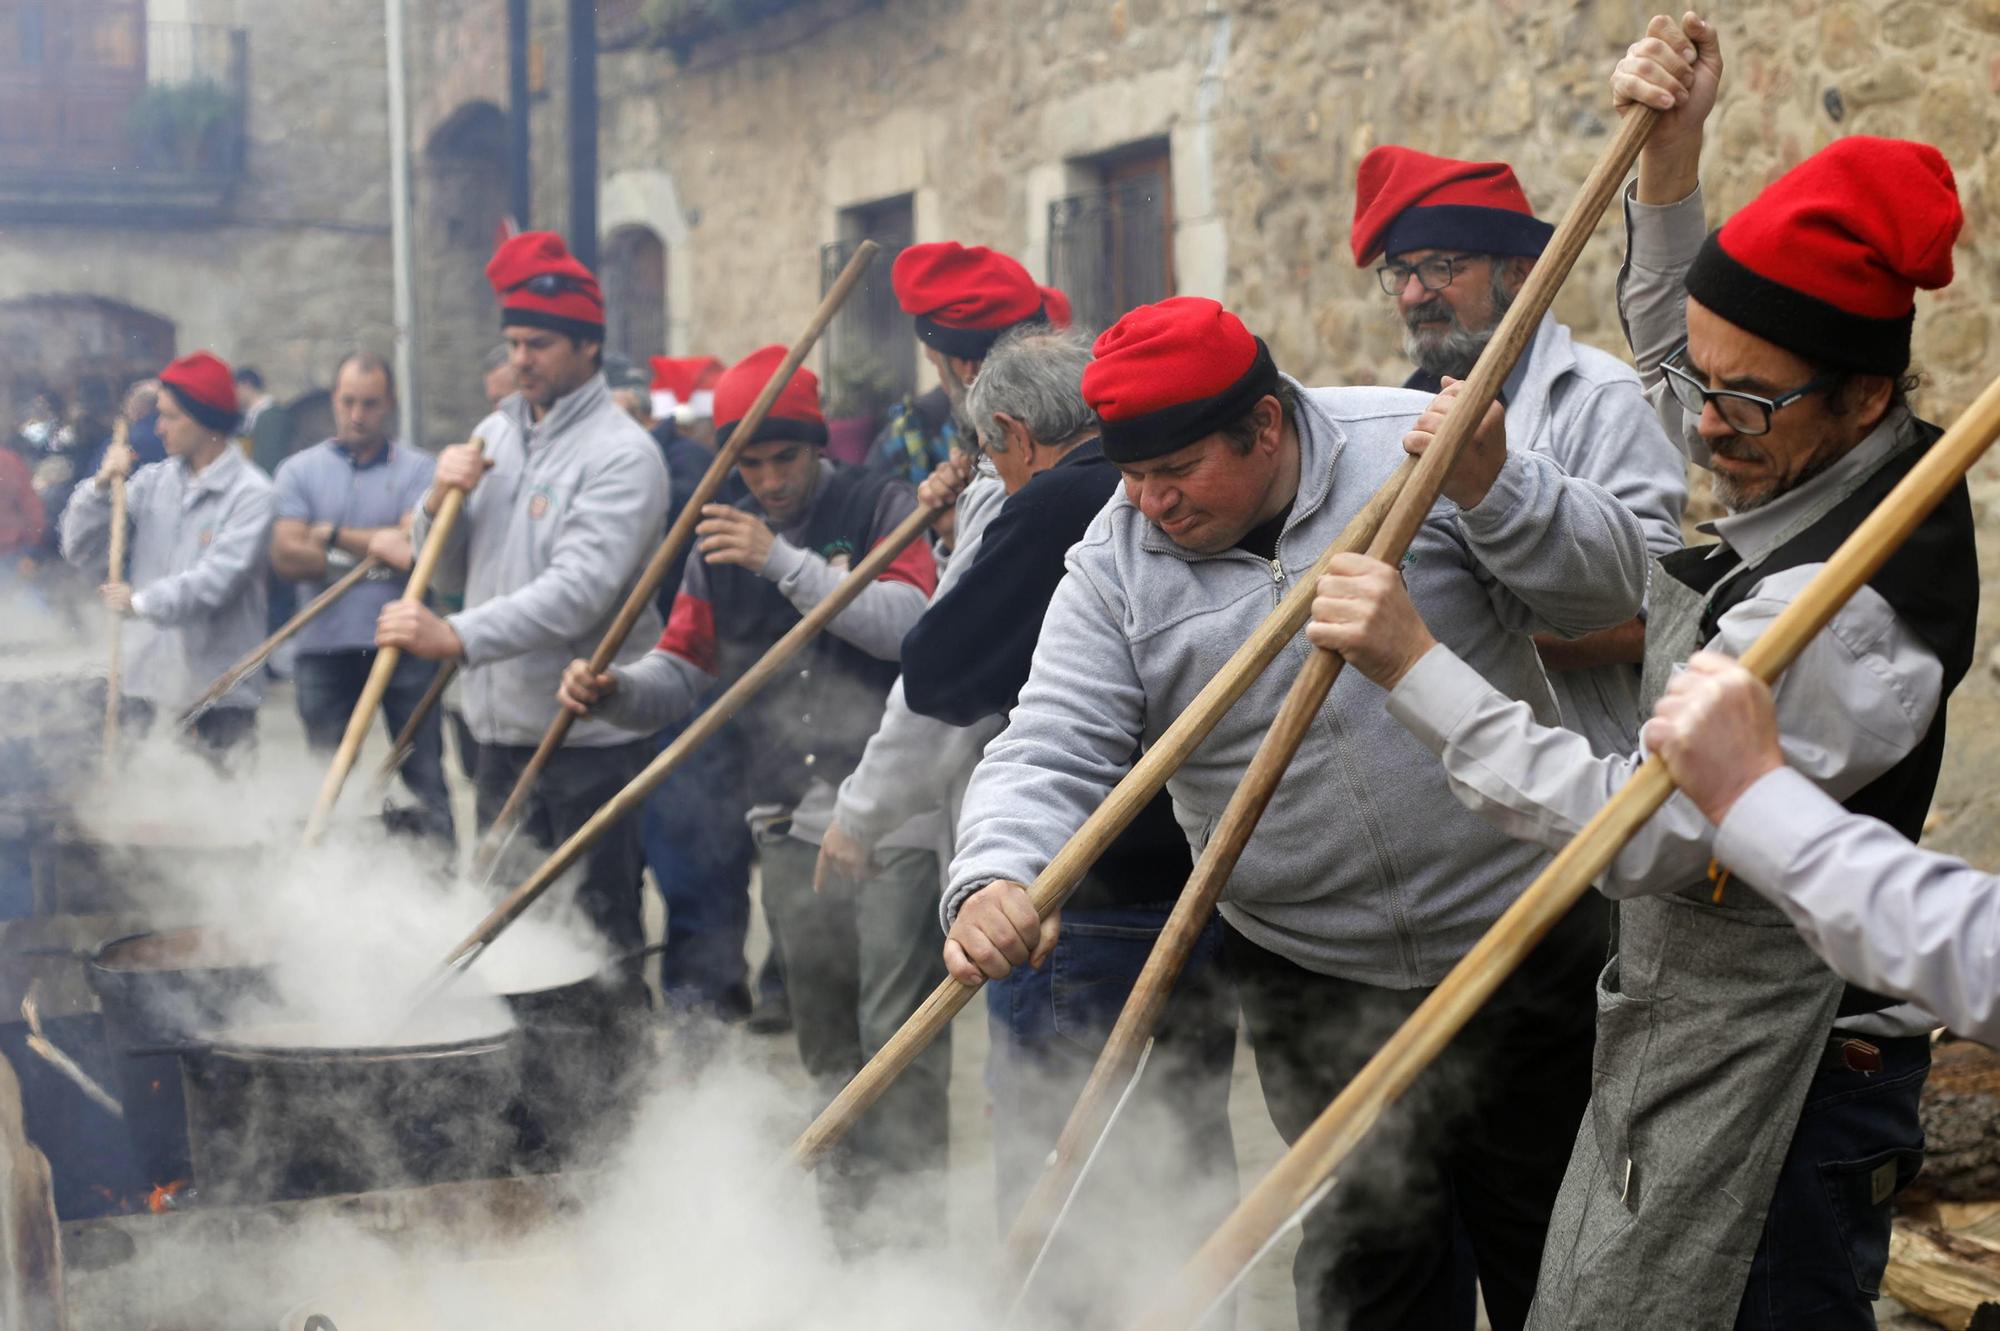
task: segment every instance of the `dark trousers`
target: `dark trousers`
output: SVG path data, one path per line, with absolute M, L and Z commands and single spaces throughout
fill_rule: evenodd
M 181 738 L 226 772 L 236 771 L 240 761 L 254 753 L 256 742 L 256 708 L 216 706 L 209 709 L 197 717 Z M 126 696 L 120 699 L 119 720 L 121 732 L 136 738 L 148 736 L 157 720 L 157 709 L 151 701 Z
M 1036 1279 L 1038 1325 L 1095 1326 L 1122 1324 L 1136 1312 L 1145 1292 L 1157 1290 L 1226 1216 L 1237 1200 L 1236 1152 L 1227 1113 L 1237 1025 L 1237 1003 L 1221 964 L 1222 928 L 1218 920 L 1199 940 L 1178 982 L 1136 1090 L 1113 1122 Z M 1063 911 L 1056 948 L 1039 970 L 1022 967 L 985 987 L 990 1044 L 986 1078 L 991 1104 L 1000 1232 L 1010 1231 L 1029 1191 L 1036 1183 L 1169 915 L 1164 904 Z M 1133 1198 L 1151 1198 L 1160 1205 L 1133 1206 Z
M 1842 1065 L 1823 1066 L 1814 1078 L 1783 1164 L 1736 1322 L 1737 1331 L 1786 1331 L 1807 1326 L 1822 1331 L 1867 1331 L 1876 1325 L 1872 1308 L 1887 1263 L 1893 1196 L 1914 1179 L 1922 1163 L 1924 1139 L 1918 1105 L 1931 1060 L 1927 1037 L 1872 1040 L 1882 1053 L 1882 1069 L 1871 1074 Z
M 704 1011 L 729 1019 L 748 1015 L 750 1000 L 745 946 L 750 916 L 749 882 L 755 847 L 744 817 L 745 810 L 736 737 L 725 732 L 698 749 L 648 797 L 641 816 L 644 853 L 666 905 L 666 938 L 661 964 L 661 989 L 670 1008 Z M 657 737 L 662 750 L 681 733 L 677 725 Z
M 1464 1263 L 1468 1249 L 1495 1331 L 1518 1331 L 1532 1302 L 1548 1220 L 1590 1092 L 1595 1013 L 1594 984 L 1606 952 L 1607 904 L 1593 894 L 1572 911 L 1374 1128 L 1367 1143 L 1343 1165 L 1334 1192 L 1306 1218 L 1293 1272 L 1300 1331 L 1350 1327 L 1381 1331 L 1471 1331 L 1474 1313 Z M 1271 1121 L 1288 1144 L 1296 1140 L 1431 991 L 1386 989 L 1308 971 L 1229 930 L 1225 944 Z
M 645 767 L 655 753 L 650 739 L 601 747 L 564 747 L 554 753 L 527 799 L 518 834 L 506 853 L 497 880 L 507 887 L 517 884 L 547 852 L 567 839 Z M 620 956 L 636 954 L 643 945 L 640 898 L 643 868 L 637 818 L 628 817 L 613 825 L 583 857 L 577 901 Z M 495 820 L 534 751 L 531 747 L 480 743 L 475 774 L 477 819 L 482 833 Z
M 376 659 L 374 648 L 349 651 L 302 653 L 295 659 L 295 700 L 310 748 L 329 753 L 338 747 Z M 411 752 L 399 771 L 402 779 L 424 808 L 426 830 L 447 841 L 453 838 L 453 820 L 442 765 L 442 726 L 435 708 L 418 729 Z M 439 669 L 437 663 L 405 655 L 399 662 L 381 702 L 381 713 L 392 742 L 405 726 Z

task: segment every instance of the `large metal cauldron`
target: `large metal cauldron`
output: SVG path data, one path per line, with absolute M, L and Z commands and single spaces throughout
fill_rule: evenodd
M 522 1030 L 522 1079 L 516 1109 L 525 1161 L 531 1168 L 554 1168 L 588 1154 L 589 1144 L 617 1126 L 619 1112 L 629 1104 L 629 1082 L 640 1062 L 646 1027 L 644 985 L 638 977 L 638 962 L 655 949 L 646 949 L 595 973 L 548 986 L 507 992 L 504 996 Z
M 294 1199 L 490 1176 L 504 1171 L 516 1154 L 518 1130 L 508 1110 L 520 1075 L 520 1037 L 501 1009 L 497 1024 L 483 1006 L 462 1038 L 387 1047 L 343 1047 L 317 1044 L 312 1029 L 282 1026 L 230 1032 L 187 1054 L 184 1068 L 194 1175 L 205 1201 L 244 1203 Z
M 117 1069 L 115 1090 L 125 1108 L 125 1122 L 138 1166 L 146 1181 L 155 1186 L 192 1177 L 187 1117 L 178 1052 L 224 1026 L 246 1003 L 271 997 L 268 967 L 251 963 L 246 953 L 216 931 L 191 928 L 123 936 L 101 946 L 85 970 L 102 1012 L 106 1039 Z

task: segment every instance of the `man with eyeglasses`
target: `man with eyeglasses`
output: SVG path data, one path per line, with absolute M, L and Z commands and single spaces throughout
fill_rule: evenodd
M 1595 1091 L 1550 1228 L 1532 1328 L 1870 1328 L 1889 1238 L 1890 1202 L 1923 1160 L 1918 1106 L 1936 1017 L 1911 1004 L 1842 981 L 1799 939 L 1785 913 L 1718 867 L 1714 827 L 1696 804 L 1677 796 L 1626 844 L 1599 885 L 1619 902 L 1618 953 L 1599 982 Z M 1722 62 L 1713 27 L 1689 13 L 1681 26 L 1659 17 L 1613 73 L 1614 103 L 1659 111 L 1626 206 L 1630 250 L 1620 286 L 1621 312 L 1663 418 L 1713 471 L 1728 514 L 1705 527 L 1719 540 L 1670 557 L 1652 579 L 1645 676 L 1648 708 L 1697 648 L 1739 657 L 1940 435 L 1905 400 L 1916 290 L 1948 285 L 1962 213 L 1949 164 L 1928 144 L 1863 137 L 1843 138 L 1796 166 L 1706 239 L 1698 174 L 1703 122 L 1715 102 Z M 1829 796 L 1914 838 L 1922 830 L 1941 764 L 1946 700 L 1972 661 L 1978 590 L 1971 502 L 1962 483 L 1803 652 L 1774 690 L 1779 741 L 1792 766 Z M 1541 726 L 1431 638 L 1391 571 L 1368 559 L 1342 558 L 1321 586 L 1310 634 L 1389 690 L 1388 709 L 1442 759 L 1458 796 L 1513 835 L 1559 848 L 1629 778 L 1641 755 L 1592 759 L 1573 735 Z
M 439 453 L 433 482 L 415 511 L 410 541 L 421 550 L 448 487 L 466 490 L 467 500 L 435 571 L 433 590 L 463 595 L 464 609 L 441 617 L 421 604 L 393 601 L 379 612 L 375 641 L 424 659 L 460 661 L 463 714 L 474 739 L 478 823 L 492 823 L 556 712 L 552 698 L 567 661 L 593 652 L 663 534 L 670 489 L 667 468 L 655 443 L 614 401 L 602 370 L 604 304 L 596 279 L 552 232 L 523 232 L 504 241 L 487 266 L 517 387 L 473 432 L 485 442 L 483 455 L 464 443 Z M 603 721 L 585 718 L 575 723 L 543 771 L 522 814 L 522 842 L 550 848 L 569 837 L 652 759 L 655 746 Z M 616 952 L 636 953 L 643 943 L 640 914 L 641 857 L 638 821 L 627 817 L 586 853 L 577 900 Z M 636 660 L 659 633 L 661 619 L 650 605 L 635 624 L 617 660 Z M 626 992 L 637 999 L 636 969 Z
M 1469 374 L 1553 233 L 1551 225 L 1535 217 L 1511 168 L 1502 162 L 1459 162 L 1391 144 L 1372 149 L 1360 163 L 1351 247 L 1358 266 L 1382 259 L 1375 272 L 1405 326 L 1404 350 L 1416 367 L 1404 386 L 1434 393 Z M 1682 548 L 1681 515 L 1686 499 L 1686 459 L 1650 410 L 1637 373 L 1613 355 L 1579 343 L 1552 313 L 1543 315 L 1532 342 L 1502 386 L 1509 447 L 1548 455 L 1570 475 L 1600 484 L 1638 518 L 1651 556 L 1664 556 Z M 1638 696 L 1646 623 L 1641 615 L 1624 625 L 1572 640 L 1544 632 L 1535 639 L 1567 727 L 1585 735 L 1599 755 L 1624 754 L 1633 748 L 1642 716 Z

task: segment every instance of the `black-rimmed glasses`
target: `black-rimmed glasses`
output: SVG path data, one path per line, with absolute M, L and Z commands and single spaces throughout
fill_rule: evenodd
M 1773 413 L 1815 393 L 1837 386 L 1840 376 L 1829 375 L 1818 377 L 1773 399 L 1734 390 L 1712 390 L 1687 368 L 1688 345 L 1684 343 L 1661 364 L 1668 386 L 1678 404 L 1691 416 L 1699 417 L 1708 403 L 1713 403 L 1726 424 L 1739 435 L 1760 436 L 1769 432 Z
M 1385 263 L 1376 269 L 1380 286 L 1386 295 L 1398 296 L 1414 274 L 1424 291 L 1435 292 L 1449 286 L 1464 267 L 1481 256 L 1467 254 L 1463 255 L 1433 255 L 1413 265 L 1393 262 Z

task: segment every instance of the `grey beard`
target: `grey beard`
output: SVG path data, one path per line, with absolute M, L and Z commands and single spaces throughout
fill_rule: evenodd
M 1485 329 L 1476 332 L 1469 329 L 1449 306 L 1443 306 L 1452 315 L 1448 329 L 1441 337 L 1421 334 L 1406 322 L 1404 345 L 1406 356 L 1420 369 L 1434 376 L 1463 379 L 1467 377 L 1513 303 L 1516 294 L 1507 290 L 1497 276 L 1489 292 L 1489 309 Z

